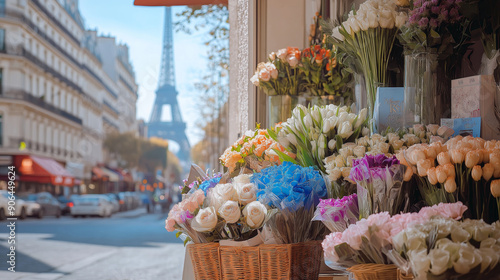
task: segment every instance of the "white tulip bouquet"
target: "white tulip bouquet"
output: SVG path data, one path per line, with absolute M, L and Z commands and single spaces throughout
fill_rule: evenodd
M 393 0 L 368 0 L 362 3 L 357 11 L 351 11 L 346 21 L 334 28 L 332 36 L 335 44 L 341 52 L 345 53 L 349 57 L 356 63 L 355 70 L 364 75 L 367 92 L 367 100 L 370 119 L 373 115 L 377 87 L 387 84 L 387 67 L 391 51 L 399 28 L 404 25 L 407 20 L 407 14 L 403 12 L 397 12 L 397 7 Z
M 336 106 L 331 104 L 326 106 L 315 106 L 307 108 L 305 106 L 299 105 L 293 110 L 292 115 L 286 122 L 281 124 L 282 128 L 278 130 L 268 130 L 270 136 L 275 139 L 290 152 L 296 155 L 295 160 L 276 150 L 275 151 L 278 155 L 283 157 L 283 160 L 290 161 L 305 167 L 310 166 L 316 166 L 320 170 L 325 172 L 325 168 L 322 160 L 336 151 L 346 142 L 352 142 L 362 135 L 366 135 L 370 132 L 367 126 L 367 110 L 363 109 L 359 114 L 350 113 L 350 108 L 346 106 Z

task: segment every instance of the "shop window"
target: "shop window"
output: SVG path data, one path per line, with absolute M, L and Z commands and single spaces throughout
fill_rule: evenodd
M 1 29 L 0 27 L 0 52 L 5 52 L 5 29 Z

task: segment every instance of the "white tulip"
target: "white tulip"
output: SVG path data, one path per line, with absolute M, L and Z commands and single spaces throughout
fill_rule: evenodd
M 396 16 L 395 21 L 395 25 L 397 28 L 401 28 L 404 24 L 405 25 L 408 20 L 408 15 L 406 13 L 402 12 L 401 12 Z
M 364 121 L 366 120 L 367 114 L 367 110 L 368 109 L 364 108 L 359 112 L 358 117 L 358 118 L 355 125 L 354 129 L 356 129 L 361 126 Z
M 340 26 L 338 26 L 333 29 L 332 36 L 336 39 L 340 41 L 344 41 L 345 38 L 344 37 L 340 32 L 339 30 Z
M 338 134 L 339 135 L 344 139 L 346 139 L 350 137 L 353 133 L 352 126 L 352 124 L 348 122 L 344 122 L 342 125 Z
M 324 119 L 323 122 L 323 130 L 322 130 L 325 134 L 329 132 L 330 130 L 330 125 L 331 121 L 328 119 Z
M 303 121 L 306 128 L 309 128 L 313 126 L 313 123 L 312 118 L 310 114 L 308 114 L 304 117 Z
M 253 75 L 250 80 L 251 81 L 253 85 L 258 86 L 259 86 L 259 78 L 257 73 Z
M 379 11 L 379 23 L 382 28 L 386 28 L 390 29 L 394 28 L 395 24 L 393 14 L 391 10 L 384 9 Z
M 291 134 L 289 134 L 285 137 L 287 137 L 287 139 L 292 145 L 297 146 L 297 141 L 295 135 Z
M 342 173 L 340 169 L 338 168 L 336 168 L 334 169 L 326 171 L 328 172 L 328 177 L 331 181 L 335 181 L 342 177 Z
M 369 28 L 377 28 L 379 25 L 377 16 L 376 12 L 367 12 L 366 19 L 366 20 L 368 24 Z
M 356 119 L 357 115 L 353 113 L 349 113 L 347 119 L 348 122 L 354 125 L 354 120 Z
M 431 262 L 431 260 L 427 253 L 427 249 L 421 249 L 423 250 L 413 251 L 409 251 L 409 257 L 411 266 L 413 273 L 414 274 L 420 278 L 417 279 L 427 279 L 426 275 L 430 268 Z
M 331 139 L 328 143 L 328 147 L 331 151 L 332 150 L 336 147 L 336 141 L 335 139 Z
M 321 117 L 319 109 L 313 108 L 311 114 L 312 114 L 312 118 L 317 122 L 319 123 Z
M 338 117 L 337 124 L 336 123 L 337 129 L 340 129 L 343 123 L 347 121 L 349 116 L 347 112 L 341 112 Z
M 355 33 L 359 32 L 361 28 L 358 19 L 354 16 L 350 17 L 349 16 L 348 22 L 351 27 L 352 31 Z
M 450 256 L 449 252 L 444 250 L 438 249 L 433 249 L 429 252 L 428 256 L 432 264 L 432 266 L 430 269 L 431 273 L 437 276 L 443 274 L 448 268 L 448 264 L 450 260 Z

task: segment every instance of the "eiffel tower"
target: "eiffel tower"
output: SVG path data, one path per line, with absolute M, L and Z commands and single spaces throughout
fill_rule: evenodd
M 176 156 L 184 163 L 190 162 L 190 145 L 185 133 L 186 125 L 183 121 L 177 99 L 177 93 L 175 83 L 175 77 L 173 49 L 172 18 L 171 7 L 166 7 L 165 12 L 164 33 L 161 66 L 158 88 L 156 92 L 156 97 L 148 126 L 148 137 L 158 137 L 163 139 L 172 140 L 178 143 L 180 148 Z M 171 115 L 163 119 L 162 118 L 166 113 Z

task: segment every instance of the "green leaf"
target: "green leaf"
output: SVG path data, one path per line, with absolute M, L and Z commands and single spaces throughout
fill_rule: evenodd
M 299 164 L 294 160 L 296 159 L 294 159 L 288 155 L 276 149 L 273 149 L 277 154 L 281 162 L 283 162 L 287 161 L 291 162 L 295 164 Z
M 336 148 L 338 152 L 342 147 L 343 145 L 343 141 L 341 136 L 339 135 L 335 135 L 336 139 Z
M 192 240 L 188 237 L 184 240 L 184 246 L 186 246 L 186 244 L 190 241 Z
M 267 132 L 268 134 L 274 141 L 279 142 L 278 139 L 277 133 L 272 129 L 267 129 Z
M 440 36 L 435 30 L 431 28 L 430 33 L 431 37 L 436 39 L 440 38 Z
M 176 234 L 176 238 L 179 238 L 182 233 L 183 232 L 178 231 Z

